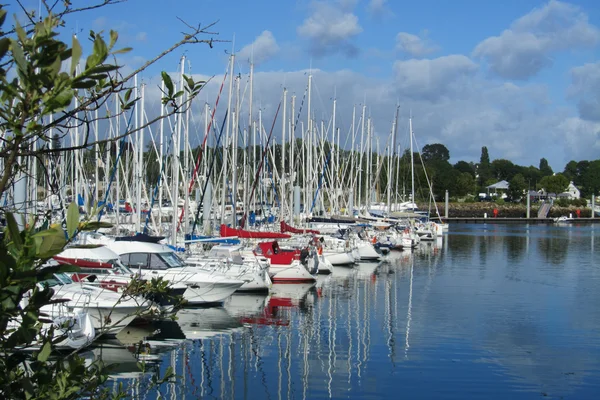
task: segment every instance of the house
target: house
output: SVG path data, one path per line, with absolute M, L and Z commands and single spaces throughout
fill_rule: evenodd
M 494 190 L 492 196 L 497 196 L 498 194 L 498 190 L 503 191 L 505 192 L 503 194 L 501 191 L 501 197 L 504 198 L 506 197 L 506 192 L 509 188 L 509 184 L 505 179 L 494 184 L 490 185 L 486 187 L 489 196 L 490 190 Z
M 565 192 L 559 194 L 560 199 L 561 198 L 574 199 L 579 199 L 580 197 L 580 190 L 576 187 L 572 181 L 571 181 L 568 186 Z

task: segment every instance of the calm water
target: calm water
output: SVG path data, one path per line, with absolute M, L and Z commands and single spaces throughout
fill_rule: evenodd
M 164 371 L 172 365 L 179 379 L 158 387 L 163 397 L 174 398 L 306 399 L 323 398 L 541 398 L 600 398 L 600 227 L 591 225 L 570 226 L 470 225 L 455 224 L 444 239 L 410 253 L 393 253 L 384 264 L 362 264 L 352 269 L 337 267 L 331 276 L 320 278 L 316 285 L 277 285 L 270 296 L 235 296 L 222 308 L 184 310 L 177 321 L 156 326 L 137 327 L 87 354 L 88 358 L 101 357 L 107 362 L 119 363 L 112 378 L 125 384 L 133 397 L 157 398 L 157 389 L 148 390 L 149 376 L 138 373 L 134 353 L 122 349 L 155 331 L 146 343 L 144 355 L 149 367 Z

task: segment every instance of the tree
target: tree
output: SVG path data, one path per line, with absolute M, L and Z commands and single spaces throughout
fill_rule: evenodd
M 508 160 L 504 159 L 495 159 L 491 164 L 492 175 L 498 180 L 507 180 L 507 181 L 511 180 L 514 175 L 518 172 L 518 167 Z
M 478 182 L 480 186 L 484 186 L 486 182 L 490 179 L 492 175 L 491 171 L 490 160 L 487 147 L 483 146 L 481 152 L 480 161 L 477 167 Z
M 565 166 L 563 173 L 570 181 L 575 181 L 577 177 L 577 162 L 573 160 L 570 160 Z
M 459 161 L 452 167 L 458 171 L 462 173 L 467 173 L 471 174 L 474 179 L 475 175 L 475 169 L 473 164 L 465 161 Z
M 513 200 L 522 198 L 524 192 L 527 188 L 527 183 L 524 178 L 522 174 L 518 173 L 510 180 L 509 185 L 508 196 Z
M 540 161 L 539 165 L 539 169 L 543 177 L 545 176 L 549 176 L 553 174 L 553 170 L 552 169 L 549 165 L 547 160 L 545 158 L 541 158 Z
M 540 187 L 546 190 L 547 193 L 552 193 L 559 194 L 565 191 L 569 184 L 569 180 L 565 176 L 561 174 L 554 174 L 556 175 L 547 176 L 543 177 L 539 183 Z
M 8 12 L 0 5 L 0 130 L 4 136 L 0 156 L 3 168 L 0 172 L 0 199 L 12 192 L 13 184 L 30 173 L 30 164 L 37 162 L 46 169 L 42 172 L 51 185 L 52 167 L 43 162 L 47 158 L 58 158 L 71 152 L 91 149 L 94 144 L 89 135 L 96 111 L 101 111 L 104 104 L 112 98 L 119 103 L 121 114 L 130 113 L 137 100 L 132 95 L 131 81 L 133 76 L 184 44 L 197 43 L 212 44 L 212 39 L 200 39 L 207 27 L 189 28 L 183 39 L 129 75 L 123 76 L 118 65 L 111 63 L 115 56 L 130 49 L 117 49 L 118 34 L 111 30 L 106 41 L 104 34 L 91 31 L 89 36 L 92 46 L 85 61 L 81 59 L 84 50 L 75 35 L 70 45 L 61 41 L 60 29 L 64 29 L 66 17 L 74 13 L 119 3 L 119 0 L 98 0 L 74 9 L 70 1 L 48 3 L 42 0 L 47 16 L 42 19 L 27 13 L 29 24 L 22 26 L 17 19 L 13 30 L 2 29 Z M 103 397 L 100 387 L 107 378 L 100 363 L 88 366 L 75 354 L 66 355 L 60 362 L 48 362 L 56 337 L 52 329 L 42 331 L 43 318 L 40 309 L 51 302 L 52 290 L 37 285 L 55 272 L 68 271 L 70 267 L 42 268 L 49 258 L 59 253 L 80 229 L 98 229 L 100 225 L 80 220 L 79 208 L 73 203 L 68 210 L 65 225 L 44 223 L 47 228 L 38 228 L 35 215 L 24 224 L 23 214 L 13 214 L 13 205 L 2 208 L 8 225 L 0 239 L 0 396 L 4 398 L 64 398 Z M 117 143 L 139 129 L 175 113 L 183 113 L 202 88 L 204 82 L 196 82 L 190 77 L 184 77 L 184 91 L 177 92 L 169 75 L 163 72 L 164 91 L 162 100 L 168 107 L 168 112 L 140 127 L 127 129 L 116 138 L 99 140 L 101 144 Z M 60 145 L 62 140 L 74 126 L 79 126 L 83 136 L 78 144 Z M 22 353 L 14 350 L 28 347 L 39 338 L 40 352 Z M 108 115 L 97 117 L 104 120 Z M 22 301 L 27 294 L 28 302 Z
M 423 147 L 422 152 L 422 157 L 424 162 L 435 161 L 433 160 L 440 161 L 448 161 L 450 158 L 449 150 L 442 144 L 436 143 L 434 144 L 428 144 Z
M 475 180 L 472 174 L 468 172 L 462 172 L 457 176 L 456 181 L 454 192 L 458 197 L 463 197 L 467 195 L 476 193 L 477 189 L 477 185 Z

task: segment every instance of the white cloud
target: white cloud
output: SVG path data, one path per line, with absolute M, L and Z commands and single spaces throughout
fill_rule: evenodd
M 259 64 L 269 60 L 278 53 L 280 49 L 275 38 L 271 32 L 265 29 L 251 44 L 247 45 L 240 50 L 238 54 L 238 59 L 243 61 L 252 60 L 255 64 Z
M 396 87 L 403 94 L 415 98 L 431 100 L 439 99 L 443 96 L 461 89 L 463 82 L 463 78 L 472 76 L 476 73 L 478 68 L 477 64 L 464 55 L 450 55 L 432 59 L 412 59 L 405 61 L 396 61 L 393 66 Z
M 342 52 L 349 56 L 353 56 L 358 52 L 358 48 L 352 42 L 353 38 L 362 32 L 362 28 L 359 23 L 358 18 L 351 10 L 355 4 L 355 1 L 342 0 L 338 2 L 331 2 L 319 1 L 311 4 L 312 12 L 297 29 L 298 35 L 308 40 L 311 52 L 318 57 L 337 52 Z
M 595 63 L 590 63 L 571 69 L 571 73 L 572 83 L 568 90 L 568 95 L 578 101 L 578 108 L 580 116 L 585 120 L 600 122 L 600 62 Z
M 473 52 L 473 56 L 486 60 L 492 72 L 504 78 L 522 80 L 530 77 L 552 64 L 551 55 L 555 52 L 565 51 L 571 49 L 593 47 L 600 39 L 600 31 L 594 26 L 589 24 L 587 15 L 581 11 L 579 7 L 556 0 L 552 0 L 542 7 L 537 8 L 514 22 L 509 29 L 505 30 L 501 35 L 488 38 L 477 45 Z
M 436 51 L 439 49 L 426 38 L 423 38 L 416 35 L 405 32 L 399 32 L 396 37 L 396 48 L 400 51 L 414 57 L 421 57 Z
M 368 5 L 367 7 L 369 12 L 373 15 L 378 16 L 382 16 L 382 15 L 391 13 L 387 6 L 387 1 L 389 0 L 370 0 Z
M 136 35 L 136 40 L 139 41 L 146 41 L 147 39 L 147 33 L 142 31 L 143 32 L 138 32 Z
M 597 124 L 581 122 L 573 109 L 558 108 L 550 102 L 547 88 L 543 85 L 518 85 L 487 80 L 478 74 L 476 64 L 466 57 L 454 55 L 428 60 L 401 61 L 395 64 L 396 77 L 392 79 L 377 79 L 348 70 L 331 71 L 313 70 L 313 114 L 317 120 L 328 120 L 331 116 L 333 93 L 337 94 L 337 124 L 343 133 L 341 143 L 347 147 L 352 140 L 345 135 L 350 131 L 352 107 L 358 105 L 357 112 L 366 97 L 366 104 L 382 149 L 386 144 L 397 102 L 401 105 L 399 132 L 401 145 L 408 146 L 408 116 L 412 113 L 415 134 L 420 148 L 429 143 L 441 142 L 450 149 L 452 163 L 459 160 L 478 161 L 482 146 L 488 146 L 492 159 L 506 158 L 521 165 L 537 164 L 541 157 L 547 158 L 554 169 L 561 170 L 569 160 L 581 156 L 597 157 L 592 154 L 597 142 Z M 274 113 L 281 98 L 284 84 L 288 91 L 288 101 L 295 93 L 297 116 L 308 79 L 308 70 L 289 71 L 255 72 L 255 113 L 261 105 L 264 126 L 270 126 Z M 213 103 L 223 77 L 217 75 L 201 96 Z M 306 121 L 306 98 L 300 115 L 300 122 Z M 220 122 L 224 111 L 221 106 L 216 120 Z M 579 139 L 565 140 L 570 135 L 575 135 Z M 540 137 L 545 137 L 544 145 L 540 146 Z

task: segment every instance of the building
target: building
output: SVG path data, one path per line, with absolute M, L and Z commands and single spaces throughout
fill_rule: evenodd
M 571 181 L 568 186 L 565 192 L 564 192 L 560 194 L 559 195 L 560 198 L 564 198 L 572 200 L 573 199 L 579 199 L 580 197 L 580 190 L 576 187 L 572 181 Z

